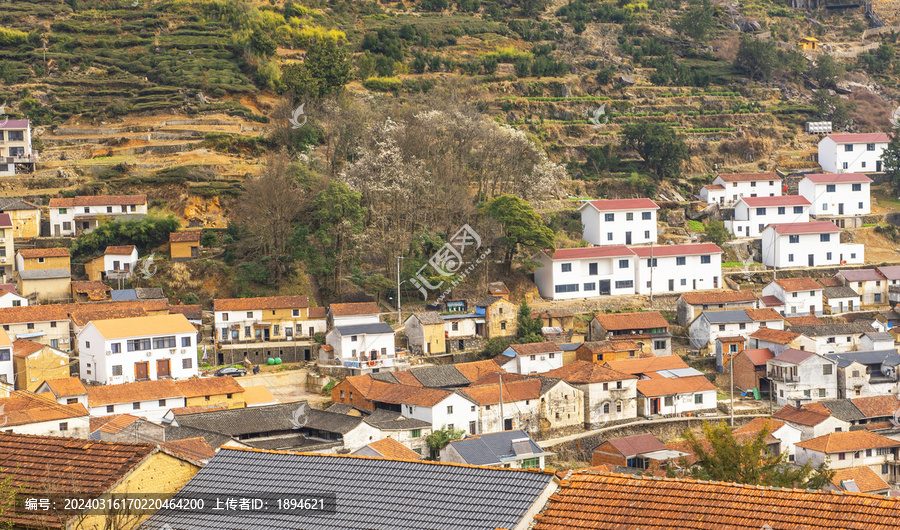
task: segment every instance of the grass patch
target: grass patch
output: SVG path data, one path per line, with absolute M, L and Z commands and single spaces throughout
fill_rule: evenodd
M 688 226 L 692 232 L 706 232 L 706 226 L 702 222 L 694 220 L 687 220 Z

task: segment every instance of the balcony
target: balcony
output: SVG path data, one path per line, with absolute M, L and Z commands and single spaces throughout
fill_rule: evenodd
M 16 156 L 0 157 L 0 163 L 9 164 L 32 164 L 38 162 L 38 157 L 35 155 L 18 155 Z
M 789 374 L 782 374 L 768 373 L 767 376 L 768 379 L 775 381 L 787 383 L 799 383 L 800 381 L 799 377 L 796 377 Z

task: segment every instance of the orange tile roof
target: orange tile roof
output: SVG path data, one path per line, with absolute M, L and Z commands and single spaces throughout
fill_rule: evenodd
M 539 377 L 535 374 L 530 374 L 526 375 L 514 373 L 497 372 L 487 374 L 476 380 L 471 382 L 470 387 L 492 385 L 496 385 L 500 383 L 507 384 L 514 381 L 517 381 Z M 539 375 L 544 375 L 543 373 Z
M 494 361 L 489 359 L 489 360 L 476 361 L 472 362 L 460 363 L 454 365 L 460 373 L 470 381 L 475 381 L 488 374 L 499 373 L 505 373 L 506 371 Z M 397 374 L 395 371 L 395 378 Z
M 112 443 L 84 439 L 0 433 L 0 467 L 3 471 L 2 476 L 10 478 L 12 487 L 22 496 L 39 497 L 46 496 L 48 486 L 52 486 L 55 494 L 96 498 L 126 477 L 147 457 L 157 448 L 152 444 Z M 47 512 L 31 510 L 27 511 L 18 503 L 12 510 L 4 515 L 4 521 L 16 527 L 39 528 L 60 528 L 60 514 L 53 510 Z
M 846 452 L 852 452 L 862 450 L 889 447 L 900 447 L 900 442 L 869 431 L 860 430 L 831 433 L 796 443 L 796 446 L 827 454 Z
M 308 319 L 327 319 L 327 311 L 325 307 L 310 307 L 308 310 Z
M 144 204 L 148 201 L 146 194 L 138 195 L 116 195 L 94 196 L 78 196 L 71 198 L 52 198 L 49 202 L 49 207 L 53 208 L 66 207 L 89 206 L 134 205 Z
M 396 460 L 419 460 L 423 457 L 392 438 L 388 437 L 369 443 L 367 446 L 387 459 Z
M 534 399 L 538 399 L 541 394 L 542 381 L 536 378 L 534 379 L 528 379 L 506 383 L 502 384 L 502 397 L 504 402 L 520 401 Z M 459 391 L 466 395 L 480 405 L 488 405 L 500 402 L 501 394 L 501 385 L 485 385 L 474 387 L 467 387 Z
M 821 278 L 817 280 L 823 287 L 839 287 L 844 285 L 842 279 L 835 277 L 827 277 L 825 278 Z
M 687 368 L 688 366 L 679 355 L 669 355 L 669 356 L 622 360 L 618 361 L 607 361 L 604 365 L 619 372 L 631 374 L 637 374 L 682 368 Z
M 373 392 L 366 396 L 369 400 L 388 403 L 397 404 L 405 403 L 419 406 L 430 407 L 434 406 L 448 397 L 452 393 L 449 391 L 424 387 L 415 387 L 407 385 L 384 383 L 379 381 L 375 381 L 372 388 Z
M 111 310 L 99 310 L 74 312 L 69 315 L 71 320 L 77 327 L 83 327 L 92 321 L 107 320 L 115 320 L 129 318 L 149 316 L 143 308 L 136 307 Z
M 178 407 L 170 409 L 173 415 L 191 414 L 226 410 L 229 408 L 224 405 L 207 406 L 197 405 L 192 405 L 194 406 Z
M 800 337 L 800 334 L 785 330 L 780 330 L 772 328 L 760 328 L 748 337 L 778 344 L 788 344 L 799 337 Z
M 135 382 L 111 385 L 92 386 L 87 389 L 89 407 L 106 406 L 112 404 L 129 403 L 140 401 L 151 401 L 168 398 L 183 397 L 183 393 L 176 384 L 175 380 L 167 379 Z
M 782 278 L 774 280 L 775 283 L 783 288 L 786 292 L 803 291 L 808 291 L 821 290 L 822 286 L 817 282 L 811 278 L 805 277 L 799 278 Z
M 86 388 L 78 377 L 70 377 L 69 378 L 49 380 L 45 381 L 50 390 L 57 398 L 78 396 L 79 395 L 85 395 L 88 393 Z
M 169 314 L 182 314 L 189 318 L 191 316 L 198 315 L 202 315 L 202 306 L 198 304 L 190 305 L 181 304 L 179 305 L 173 305 L 168 307 Z
M 635 313 L 601 314 L 594 317 L 606 331 L 612 331 L 638 329 L 668 328 L 668 324 L 664 317 L 658 312 L 639 312 Z
M 251 385 L 243 388 L 243 400 L 247 406 L 271 404 L 279 402 L 271 392 L 263 385 Z
M 801 530 L 881 530 L 896 529 L 900 501 L 879 496 L 846 493 L 842 494 L 686 479 L 610 474 L 582 471 L 576 471 L 560 483 L 560 488 L 541 513 L 536 516 L 533 530 L 637 529 L 758 530 L 762 528 Z
M 615 341 L 591 342 L 583 343 L 583 346 L 593 354 L 614 353 L 628 351 L 636 351 L 639 347 L 634 341 L 626 340 L 613 340 Z
M 809 325 L 823 325 L 826 323 L 814 315 L 802 315 L 804 316 L 786 317 L 784 319 L 786 324 L 790 326 Z
M 424 385 L 408 370 L 402 370 L 404 371 L 392 372 L 391 374 L 400 384 L 417 387 L 423 387 Z
M 109 255 L 131 255 L 136 248 L 134 245 L 122 245 L 118 246 L 108 246 L 106 249 L 104 254 Z
M 763 308 L 761 309 L 746 309 L 745 311 L 748 317 L 755 321 L 760 321 L 783 320 L 784 317 L 779 313 L 773 309 L 769 308 Z
M 774 172 L 764 172 L 759 173 L 745 173 L 723 174 L 716 175 L 726 182 L 748 181 L 765 181 L 772 180 L 780 182 L 781 178 Z
M 108 299 L 112 288 L 99 281 L 74 281 L 70 284 L 73 292 L 87 294 L 90 299 L 99 301 Z
M 380 314 L 380 310 L 376 302 L 363 302 L 359 303 L 343 303 L 331 304 L 329 308 L 333 316 L 342 316 L 361 315 Z
M 181 314 L 161 314 L 159 315 L 134 317 L 109 320 L 95 320 L 90 322 L 100 335 L 107 339 L 124 338 L 151 335 L 186 333 L 196 333 L 196 328 Z
M 790 405 L 786 405 L 781 409 L 773 414 L 772 418 L 783 420 L 790 423 L 794 423 L 807 426 L 815 426 L 825 420 L 830 416 L 830 412 L 827 414 L 799 408 Z
M 41 248 L 39 249 L 22 249 L 18 251 L 21 256 L 27 259 L 54 257 L 71 257 L 68 248 Z
M 277 296 L 273 297 L 238 298 L 224 299 L 216 299 L 212 302 L 214 311 L 244 311 L 270 309 L 292 309 L 307 308 L 309 304 L 308 296 Z
M 36 305 L 4 308 L 0 308 L 0 324 L 5 324 L 58 321 L 69 320 L 70 314 L 81 311 L 112 310 L 139 307 L 147 311 L 158 311 L 167 309 L 169 303 L 165 300 L 124 301 L 89 303 L 58 304 Z
M 514 344 L 510 345 L 511 349 L 520 355 L 535 355 L 547 353 L 562 353 L 562 350 L 555 343 L 549 342 L 535 342 L 537 343 Z
M 874 396 L 859 398 L 851 398 L 852 404 L 858 408 L 867 418 L 884 417 L 893 416 L 900 407 L 900 400 L 896 397 L 892 395 L 884 395 L 882 396 Z
M 206 461 L 215 456 L 215 450 L 207 443 L 203 437 L 195 437 L 169 441 L 161 443 L 161 447 L 167 450 L 190 460 L 199 461 Z
M 185 232 L 171 232 L 169 238 L 169 242 L 199 242 L 201 238 L 201 234 L 200 231 L 189 231 Z
M 889 489 L 889 485 L 877 474 L 869 466 L 860 466 L 835 470 L 831 483 L 837 488 L 842 488 L 841 481 L 848 481 L 852 480 L 856 485 L 860 493 L 871 493 Z
M 5 398 L 0 398 L 0 406 L 2 411 L 3 427 L 10 427 L 48 421 L 64 420 L 72 418 L 87 417 L 88 413 L 84 406 L 79 403 L 68 405 L 61 405 L 51 398 L 40 396 L 22 391 L 15 391 Z
M 774 358 L 774 354 L 767 348 L 758 348 L 754 349 L 745 349 L 742 353 L 751 360 L 755 366 L 765 366 L 768 359 Z
M 25 339 L 18 339 L 13 342 L 13 356 L 21 358 L 25 358 L 30 355 L 43 349 L 46 345 Z
M 232 394 L 238 394 L 243 393 L 244 389 L 232 376 L 223 376 L 221 377 L 197 378 L 192 378 L 176 381 L 176 386 L 186 398 L 211 395 Z
M 738 428 L 733 431 L 734 434 L 748 434 L 757 433 L 766 427 L 770 435 L 785 425 L 785 422 L 779 420 L 775 420 L 771 418 L 756 417 L 748 423 Z
M 652 397 L 701 392 L 706 391 L 715 391 L 716 387 L 704 375 L 697 375 L 697 376 L 640 380 L 637 383 L 637 391 L 646 397 Z
M 585 361 L 575 361 L 559 368 L 541 374 L 547 377 L 559 378 L 571 384 L 579 384 L 598 383 L 631 379 L 637 379 L 636 375 L 623 373 L 601 365 L 597 363 Z
M 104 422 L 97 430 L 111 434 L 116 434 L 124 428 L 139 420 L 139 418 L 130 414 L 119 414 L 116 415 L 105 417 L 108 421 Z
M 694 292 L 684 293 L 680 296 L 689 304 L 694 305 L 729 303 L 752 302 L 757 300 L 756 294 L 751 291 L 712 291 L 710 292 Z

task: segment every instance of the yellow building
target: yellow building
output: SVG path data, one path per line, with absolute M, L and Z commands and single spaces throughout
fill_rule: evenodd
M 70 377 L 69 357 L 63 352 L 45 345 L 25 339 L 18 339 L 12 343 L 15 375 L 15 386 L 17 390 L 25 390 L 34 392 L 43 381 L 62 379 L 66 379 Z
M 12 222 L 12 232 L 11 237 L 18 239 L 28 239 L 39 237 L 40 233 L 40 225 L 41 211 L 40 207 L 19 198 L 0 198 L 0 214 L 8 214 Z M 8 254 L 11 259 L 13 254 Z
M 11 278 L 14 268 L 14 258 L 15 252 L 14 248 L 13 225 L 9 215 L 7 214 L 0 214 L 0 274 L 2 274 L 2 279 L 5 283 L 6 278 Z
M 408 340 L 408 347 L 412 353 L 428 355 L 443 354 L 446 350 L 446 340 L 445 323 L 442 317 L 436 312 L 422 312 L 411 315 L 405 322 L 404 330 Z
M 18 253 L 17 258 L 17 270 L 36 270 L 59 269 L 70 269 L 70 254 L 67 248 L 55 248 L 21 249 Z
M 518 306 L 510 302 L 506 299 L 495 296 L 488 296 L 477 303 L 475 314 L 484 317 L 485 321 L 485 338 L 490 339 L 497 337 L 515 337 L 517 330 L 517 322 Z
M 183 393 L 186 407 L 195 406 L 225 406 L 229 408 L 241 408 L 245 406 L 244 395 L 244 388 L 228 375 L 223 377 L 203 378 L 194 378 L 176 381 L 176 385 L 179 391 Z
M 169 241 L 171 260 L 175 262 L 191 260 L 199 257 L 201 233 L 198 231 L 190 232 L 176 232 L 170 233 Z
M 255 342 L 311 339 L 317 333 L 324 333 L 326 329 L 326 316 L 323 308 L 309 307 L 308 296 L 277 296 L 268 297 L 225 299 L 217 299 L 213 301 L 214 321 L 217 342 Z
M 817 50 L 819 43 L 818 39 L 811 37 L 806 37 L 799 40 L 798 44 L 801 49 L 806 50 Z
M 46 497 L 96 499 L 109 494 L 143 494 L 170 495 L 180 490 L 202 467 L 201 463 L 154 444 L 121 443 L 94 441 L 90 443 L 77 439 L 4 433 L 0 437 L 0 480 L 9 478 L 11 487 L 22 492 L 40 492 Z M 76 514 L 65 514 L 59 510 L 26 510 L 24 504 L 17 504 L 4 514 L 4 521 L 16 527 L 58 529 L 77 528 L 84 530 L 100 530 L 106 528 L 134 529 L 153 512 L 108 512 L 94 515 Z
M 16 256 L 16 269 L 14 276 L 17 289 L 21 296 L 33 298 L 39 301 L 56 301 L 67 300 L 70 295 L 71 272 L 69 251 L 65 248 L 48 248 L 44 249 L 21 249 Z

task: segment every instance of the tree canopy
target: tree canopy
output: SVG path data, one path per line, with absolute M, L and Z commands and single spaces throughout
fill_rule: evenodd
M 528 343 L 541 342 L 544 340 L 542 334 L 542 321 L 538 318 L 536 319 L 531 317 L 531 309 L 528 303 L 523 299 L 520 305 L 517 318 L 517 338 L 519 343 Z
M 882 154 L 883 168 L 886 174 L 890 177 L 890 181 L 894 189 L 894 193 L 900 193 L 900 135 L 894 133 L 887 147 Z
M 688 149 L 683 140 L 679 138 L 672 127 L 663 123 L 655 122 L 640 122 L 624 125 L 622 131 L 622 147 L 633 149 L 641 156 L 648 168 L 654 172 L 658 178 L 678 177 L 681 173 L 681 166 L 683 162 L 689 159 Z
M 735 61 L 735 67 L 746 75 L 752 80 L 765 80 L 770 77 L 773 69 L 776 56 L 776 49 L 774 43 L 770 40 L 761 40 L 753 36 L 742 35 L 741 38 Z
M 338 91 L 350 81 L 352 64 L 344 44 L 335 40 L 325 39 L 309 45 L 304 62 L 290 65 L 283 72 L 282 81 L 287 89 L 298 99 L 305 102 L 318 100 L 327 95 Z
M 494 199 L 484 208 L 483 213 L 499 222 L 502 228 L 502 233 L 499 239 L 501 245 L 504 249 L 504 263 L 506 267 L 507 273 L 511 270 L 512 260 L 520 248 L 532 251 L 553 248 L 555 235 L 552 229 L 544 225 L 543 221 L 528 202 L 516 196 L 505 194 Z
M 437 459 L 441 449 L 452 441 L 461 439 L 465 436 L 466 432 L 464 429 L 457 429 L 449 428 L 445 425 L 442 429 L 436 430 L 426 437 L 426 443 L 430 450 L 432 459 Z

